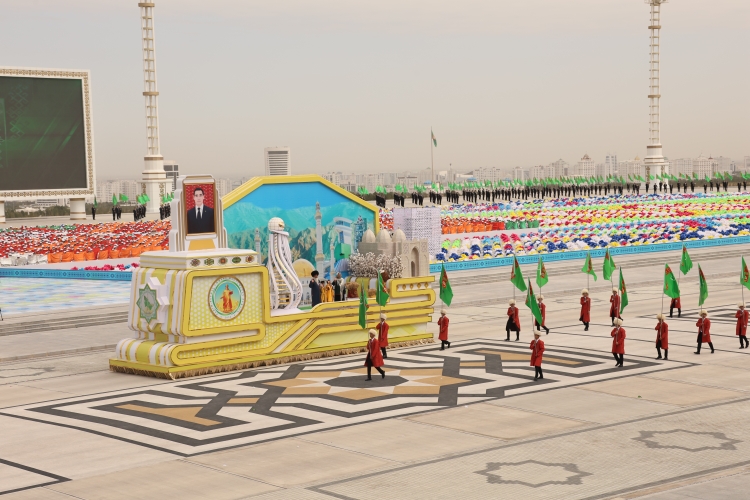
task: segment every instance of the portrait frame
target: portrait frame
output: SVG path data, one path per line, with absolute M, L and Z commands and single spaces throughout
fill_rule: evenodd
M 218 197 L 218 193 L 214 179 L 198 178 L 192 178 L 184 180 L 182 188 L 182 209 L 180 213 L 181 222 L 185 232 L 185 237 L 188 241 L 198 239 L 213 239 L 217 237 L 218 233 L 217 228 L 219 220 L 218 221 L 217 212 L 219 208 Z M 205 202 L 204 206 L 212 210 L 211 220 L 213 227 L 213 231 L 190 231 L 190 212 L 194 209 L 195 205 L 193 198 L 193 194 L 198 187 L 204 192 L 204 198 L 209 198 L 210 204 Z

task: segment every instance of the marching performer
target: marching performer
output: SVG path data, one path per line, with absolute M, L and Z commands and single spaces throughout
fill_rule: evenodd
M 542 317 L 542 321 L 541 326 L 535 318 L 534 324 L 537 329 L 541 328 L 545 330 L 546 334 L 549 334 L 549 329 L 546 325 L 546 306 L 543 302 L 543 295 L 538 295 L 537 299 L 539 307 Z
M 621 319 L 619 311 L 620 307 L 620 303 L 621 299 L 618 293 L 618 289 L 613 287 L 612 292 L 610 299 L 611 306 L 609 315 L 612 321 L 612 326 L 615 326 L 615 319 Z
M 387 359 L 387 354 L 386 349 L 389 344 L 388 340 L 389 326 L 386 321 L 387 317 L 386 317 L 385 313 L 380 313 L 380 322 L 376 327 L 378 334 L 378 340 L 379 346 L 381 350 L 383 359 Z
M 656 348 L 658 356 L 656 359 L 662 359 L 661 349 L 664 349 L 664 355 L 663 359 L 668 361 L 668 324 L 664 321 L 665 319 L 664 315 L 660 312 L 657 316 L 658 323 L 655 328 L 657 332 L 656 339 Z
M 673 310 L 676 309 L 678 310 L 678 318 L 682 317 L 681 316 L 681 302 L 680 297 L 675 298 L 671 299 L 670 306 L 670 312 L 669 317 L 672 318 L 673 316 Z
M 711 341 L 710 332 L 710 327 L 711 323 L 707 316 L 707 311 L 703 309 L 700 312 L 700 318 L 695 325 L 699 328 L 697 339 L 697 350 L 694 354 L 699 354 L 703 343 L 708 343 L 711 349 L 711 353 L 714 353 L 714 347 Z
M 532 352 L 530 361 L 530 365 L 535 367 L 535 380 L 544 378 L 541 365 L 544 349 L 544 342 L 540 338 L 541 333 L 538 329 L 534 333 L 534 340 L 531 341 L 530 348 Z
M 748 321 L 750 314 L 745 308 L 745 303 L 738 303 L 738 310 L 735 316 L 737 318 L 736 331 L 736 335 L 739 336 L 740 344 L 740 348 L 747 348 L 749 344 L 748 340 L 746 336 L 747 332 Z
M 589 297 L 589 293 L 587 289 L 582 289 L 582 296 L 580 300 L 581 308 L 581 312 L 579 320 L 585 325 L 584 331 L 588 331 L 589 329 L 590 318 L 591 300 Z
M 614 318 L 614 324 L 615 328 L 611 331 L 611 336 L 613 337 L 612 346 L 612 351 L 613 355 L 616 360 L 616 367 L 623 367 L 623 365 L 625 350 L 624 343 L 626 335 L 625 330 L 621 327 L 622 323 L 622 319 L 618 318 Z
M 377 333 L 374 329 L 369 329 L 369 336 L 367 356 L 365 361 L 365 365 L 367 368 L 367 377 L 366 381 L 371 381 L 371 368 L 375 367 L 377 371 L 381 374 L 382 378 L 385 378 L 385 371 L 381 368 L 384 364 L 383 358 L 379 348 L 379 343 L 376 337 Z
M 450 343 L 448 340 L 448 331 L 449 319 L 446 315 L 446 310 L 443 308 L 440 313 L 441 317 L 439 318 L 437 323 L 439 327 L 439 340 L 441 340 L 441 349 L 439 350 L 444 350 L 446 346 L 450 349 Z
M 512 298 L 509 302 L 509 307 L 507 311 L 508 319 L 506 325 L 506 341 L 510 341 L 510 332 L 512 331 L 516 332 L 516 341 L 520 340 L 520 330 L 521 326 L 519 316 L 519 311 L 515 304 L 517 303 Z

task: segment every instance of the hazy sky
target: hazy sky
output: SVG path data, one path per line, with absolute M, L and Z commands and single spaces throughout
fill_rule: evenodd
M 624 159 L 645 155 L 648 133 L 648 42 L 649 7 L 640 0 L 477 0 L 473 1 L 353 0 L 156 0 L 157 61 L 162 155 L 179 162 L 184 173 L 211 173 L 220 178 L 262 175 L 264 146 L 291 146 L 293 173 L 337 171 L 371 172 L 413 170 L 430 167 L 429 135 L 431 126 L 438 139 L 434 163 L 437 169 L 546 164 L 561 157 L 573 164 L 586 152 L 599 163 L 609 151 Z M 146 147 L 138 0 L 0 0 L 3 16 L 0 65 L 91 70 L 98 178 L 140 178 Z M 746 0 L 673 0 L 662 8 L 662 143 L 669 158 L 714 154 L 738 158 L 750 155 L 748 83 L 750 79 L 750 3 Z

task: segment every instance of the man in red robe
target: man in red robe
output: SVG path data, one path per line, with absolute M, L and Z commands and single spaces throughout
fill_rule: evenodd
M 678 310 L 678 318 L 682 317 L 681 316 L 681 302 L 680 297 L 675 298 L 671 299 L 670 306 L 670 312 L 669 317 L 672 318 L 673 316 L 673 310 L 676 309 Z
M 615 319 L 621 319 L 619 310 L 620 308 L 620 303 L 621 299 L 618 293 L 618 289 L 613 287 L 612 292 L 610 299 L 611 306 L 609 315 L 612 321 L 612 326 L 615 326 Z
M 710 327 L 711 323 L 707 316 L 707 311 L 703 309 L 700 312 L 700 318 L 695 325 L 698 327 L 697 345 L 697 349 L 695 354 L 699 354 L 703 343 L 708 343 L 711 349 L 711 353 L 714 353 L 714 347 L 711 341 L 710 332 Z
M 589 296 L 589 291 L 586 289 L 582 289 L 582 296 L 580 300 L 581 308 L 581 312 L 579 320 L 585 325 L 584 331 L 589 331 L 590 316 L 591 300 Z
M 534 324 L 537 329 L 544 329 L 547 335 L 549 333 L 549 329 L 546 325 L 546 306 L 543 302 L 543 295 L 539 295 L 537 298 L 539 308 L 541 313 L 542 319 L 541 326 L 535 318 Z
M 509 302 L 509 307 L 507 312 L 508 318 L 506 325 L 506 341 L 510 341 L 510 332 L 512 331 L 516 332 L 516 341 L 520 340 L 519 339 L 520 333 L 521 324 L 520 326 L 519 312 L 518 308 L 514 305 L 517 303 L 512 298 Z
M 658 323 L 655 328 L 657 333 L 656 338 L 656 347 L 658 355 L 657 359 L 662 359 L 661 349 L 664 349 L 664 355 L 663 359 L 668 361 L 668 324 L 664 321 L 665 319 L 664 315 L 660 312 L 657 316 Z
M 531 341 L 530 348 L 532 352 L 530 360 L 530 365 L 535 367 L 535 380 L 544 378 L 541 366 L 544 349 L 544 342 L 540 338 L 540 331 L 534 331 L 534 340 Z
M 446 315 L 446 310 L 442 309 L 440 313 L 441 317 L 439 318 L 437 323 L 439 327 L 439 340 L 441 340 L 441 349 L 439 350 L 444 350 L 446 346 L 450 349 L 450 343 L 448 340 L 448 331 L 449 319 Z
M 621 326 L 623 321 L 619 318 L 614 318 L 614 324 L 615 328 L 611 331 L 611 336 L 613 337 L 612 346 L 612 351 L 613 355 L 616 360 L 616 367 L 623 367 L 625 350 L 624 343 L 626 335 L 625 331 Z
M 739 336 L 740 342 L 740 348 L 747 348 L 748 344 L 748 340 L 746 336 L 747 331 L 748 321 L 750 314 L 745 308 L 745 303 L 738 303 L 738 310 L 735 315 L 737 319 L 736 328 L 736 335 Z
M 381 374 L 382 378 L 385 378 L 385 372 L 381 367 L 385 364 L 380 349 L 378 340 L 376 336 L 377 334 L 376 330 L 371 329 L 369 332 L 369 339 L 367 347 L 367 356 L 365 361 L 365 365 L 367 368 L 367 377 L 366 381 L 371 381 L 371 368 L 375 367 L 377 371 Z
M 386 321 L 387 317 L 386 317 L 385 313 L 380 313 L 380 322 L 376 327 L 378 334 L 378 342 L 384 359 L 387 359 L 387 354 L 386 349 L 389 345 L 388 339 L 389 327 L 388 323 Z

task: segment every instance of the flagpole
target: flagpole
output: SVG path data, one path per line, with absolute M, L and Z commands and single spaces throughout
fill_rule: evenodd
M 433 133 L 431 128 L 431 135 L 430 139 L 431 149 L 430 147 L 431 153 L 431 183 L 434 183 L 435 179 L 434 178 L 434 168 L 433 147 L 433 137 L 432 139 Z

